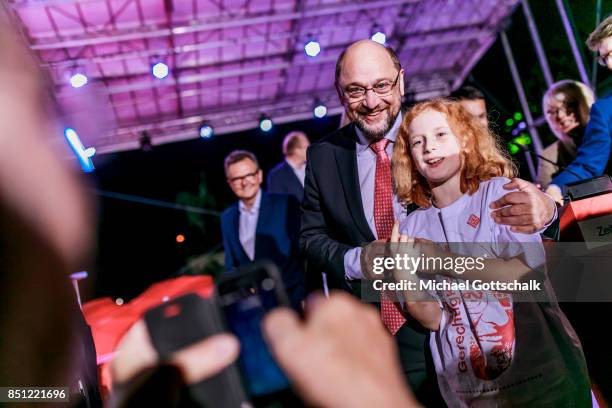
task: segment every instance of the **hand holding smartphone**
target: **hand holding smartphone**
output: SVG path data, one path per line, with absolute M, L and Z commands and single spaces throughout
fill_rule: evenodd
M 229 407 L 268 406 L 283 407 L 303 405 L 291 390 L 289 381 L 274 360 L 262 333 L 261 323 L 266 314 L 277 307 L 289 307 L 289 301 L 283 287 L 279 271 L 273 263 L 259 262 L 240 267 L 237 271 L 223 276 L 217 286 L 217 295 L 206 299 L 194 294 L 187 295 L 173 300 L 147 312 L 145 319 L 154 346 L 162 360 L 171 353 L 212 335 L 230 331 L 238 338 L 241 348 L 239 361 L 231 365 L 215 376 L 190 387 L 189 395 L 199 406 Z

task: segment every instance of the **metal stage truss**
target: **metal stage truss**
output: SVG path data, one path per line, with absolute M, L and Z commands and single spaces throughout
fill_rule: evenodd
M 262 113 L 280 123 L 310 118 L 316 101 L 324 103 L 331 115 L 342 111 L 333 85 L 335 62 L 342 49 L 352 42 L 370 37 L 376 29 L 385 33 L 389 44 L 397 50 L 406 73 L 406 92 L 416 99 L 447 94 L 460 85 L 503 28 L 505 19 L 514 11 L 520 0 L 127 0 L 8 0 L 8 6 L 32 49 L 49 73 L 57 100 L 65 113 L 66 126 L 75 126 L 85 145 L 94 146 L 99 153 L 139 148 L 143 130 L 147 131 L 153 144 L 196 138 L 198 125 L 206 120 L 218 135 L 257 127 Z M 160 60 L 169 66 L 170 73 L 164 80 L 151 76 L 151 66 Z M 312 38 L 320 42 L 321 52 L 315 57 L 306 56 L 303 45 Z M 70 86 L 69 77 L 78 72 L 88 76 L 89 84 L 77 89 Z M 82 120 L 74 112 L 92 106 L 96 109 L 95 124 Z

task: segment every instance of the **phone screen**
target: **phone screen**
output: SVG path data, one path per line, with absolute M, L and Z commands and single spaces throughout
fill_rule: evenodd
M 264 338 L 261 327 L 262 320 L 267 312 L 281 305 L 278 295 L 282 288 L 277 287 L 280 283 L 263 269 L 234 280 L 230 279 L 225 281 L 219 288 L 219 298 L 230 330 L 238 337 L 241 344 L 241 353 L 239 362 L 244 378 L 245 385 L 252 396 L 262 396 L 274 393 L 289 387 L 289 382 L 287 378 L 275 362 Z

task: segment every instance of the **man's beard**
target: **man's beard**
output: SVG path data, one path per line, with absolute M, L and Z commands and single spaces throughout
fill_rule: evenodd
M 354 121 L 357 128 L 361 130 L 368 141 L 376 141 L 382 139 L 389 131 L 392 127 L 399 114 L 399 109 L 398 112 L 393 115 L 391 114 L 388 115 L 383 127 L 380 130 L 374 131 L 371 130 L 366 127 L 367 125 L 364 120 L 358 117 Z

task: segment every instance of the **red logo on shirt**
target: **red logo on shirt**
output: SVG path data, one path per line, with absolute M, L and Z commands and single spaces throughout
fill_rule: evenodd
M 473 214 L 471 214 L 467 222 L 467 224 L 474 228 L 475 228 L 479 225 L 480 219 L 479 217 Z

